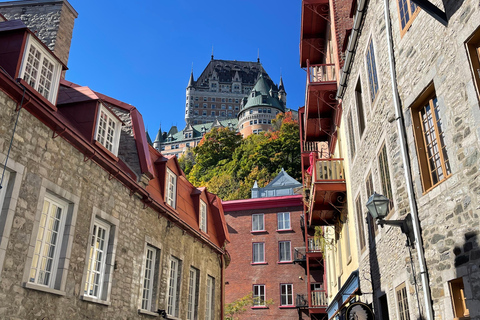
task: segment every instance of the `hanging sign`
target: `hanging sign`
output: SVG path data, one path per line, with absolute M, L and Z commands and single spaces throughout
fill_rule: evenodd
M 370 307 L 366 304 L 362 302 L 355 302 L 348 306 L 346 310 L 346 320 L 374 320 L 374 316 L 373 312 Z

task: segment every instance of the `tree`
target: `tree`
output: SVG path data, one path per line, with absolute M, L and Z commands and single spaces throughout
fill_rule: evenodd
M 252 291 L 244 297 L 238 299 L 231 303 L 227 303 L 225 306 L 225 320 L 235 320 L 239 318 L 237 316 L 241 314 L 247 310 L 247 307 L 254 306 L 254 300 L 260 298 L 253 298 Z M 264 305 L 268 307 L 268 306 L 274 304 L 273 299 L 268 299 L 270 300 L 264 301 Z

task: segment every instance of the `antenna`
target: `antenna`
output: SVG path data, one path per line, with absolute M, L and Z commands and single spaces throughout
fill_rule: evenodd
M 259 54 L 260 51 L 258 47 L 257 60 L 257 62 L 260 63 L 260 52 Z
M 212 45 L 211 60 L 215 59 L 214 58 L 214 46 Z

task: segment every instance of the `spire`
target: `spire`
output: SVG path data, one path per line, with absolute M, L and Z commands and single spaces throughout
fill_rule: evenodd
M 212 49 L 211 58 L 212 62 L 214 59 L 214 48 L 212 44 Z
M 163 133 L 161 127 L 161 125 L 160 125 L 157 135 L 155 139 L 154 143 L 159 143 L 163 142 Z
M 284 84 L 283 85 L 283 80 L 282 76 L 280 76 L 279 89 L 279 91 L 283 91 L 281 90 L 285 91 Z
M 189 87 L 193 87 L 194 85 L 193 67 L 193 63 L 192 66 L 192 68 L 189 81 L 187 88 Z
M 259 49 L 258 47 L 257 58 L 257 62 L 260 63 L 260 56 Z
M 147 142 L 150 146 L 151 145 L 153 144 L 150 136 L 149 135 L 148 130 L 146 130 L 146 136 Z

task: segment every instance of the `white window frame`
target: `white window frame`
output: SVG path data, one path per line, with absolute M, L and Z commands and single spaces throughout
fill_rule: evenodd
M 177 183 L 177 177 L 168 167 L 167 169 L 166 180 L 165 199 L 165 203 L 166 203 L 171 206 L 171 207 L 176 208 Z
M 48 61 L 53 65 L 52 78 L 50 81 L 51 84 L 49 90 L 49 94 L 46 96 L 39 91 L 40 77 L 42 74 L 41 70 L 37 70 L 36 76 L 31 77 L 35 80 L 33 84 L 31 81 L 25 80 L 25 81 L 50 102 L 54 105 L 56 104 L 57 97 L 59 86 L 60 79 L 62 68 L 61 64 L 53 57 L 51 53 L 30 34 L 28 35 L 23 56 L 20 74 L 19 77 L 25 79 L 26 70 L 28 62 L 28 58 L 30 51 L 32 47 L 40 54 L 40 58 L 39 65 L 43 66 L 44 61 Z
M 200 230 L 206 233 L 207 233 L 207 207 L 206 203 L 202 200 L 200 200 Z
M 57 270 L 58 269 L 59 257 L 62 245 L 65 224 L 68 204 L 61 199 L 51 194 L 46 194 L 43 200 L 43 206 L 36 236 L 32 263 L 30 267 L 30 271 L 29 282 L 40 286 L 44 286 L 50 288 L 54 287 Z M 50 259 L 52 263 L 42 261 Z M 48 229 L 49 224 L 53 228 L 58 229 Z M 42 254 L 48 251 L 48 255 Z M 56 208 L 55 212 L 51 211 Z M 51 233 L 51 237 L 47 235 Z M 42 265 L 46 264 L 42 269 Z M 51 248 L 54 248 L 52 253 Z M 56 233 L 55 237 L 52 235 Z
M 260 232 L 265 231 L 264 213 L 259 213 L 257 214 L 252 214 L 252 229 L 250 229 L 254 232 Z M 258 219 L 255 219 L 256 218 Z
M 215 290 L 215 278 L 209 275 L 207 275 L 206 296 L 205 320 L 214 320 L 214 316 L 215 312 L 214 305 L 215 300 L 214 296 Z
M 262 285 L 256 284 L 254 285 L 253 286 L 253 306 L 256 307 L 264 307 L 267 305 L 265 304 L 266 298 L 266 290 L 265 285 Z M 263 295 L 262 293 L 263 290 Z
M 279 262 L 292 262 L 291 243 L 291 241 L 279 241 Z
M 280 306 L 294 306 L 293 297 L 293 284 L 281 284 L 280 287 Z M 285 298 L 285 304 L 283 300 L 283 299 Z M 285 294 L 284 291 L 284 287 L 285 289 Z
M 95 135 L 95 140 L 109 151 L 116 156 L 118 155 L 121 127 L 122 123 L 117 117 L 113 115 L 112 111 L 107 108 L 102 104 L 99 104 L 98 112 L 97 117 Z M 108 123 L 113 123 L 114 125 L 112 139 L 112 141 L 107 142 L 107 138 L 109 134 L 109 130 L 112 129 Z M 107 119 L 103 133 L 101 133 L 101 128 L 100 123 L 104 121 L 101 117 L 103 113 Z M 111 145 L 111 147 L 108 146 Z
M 66 279 L 69 270 L 70 256 L 72 246 L 78 207 L 80 198 L 63 189 L 51 182 L 43 178 L 39 193 L 34 225 L 31 235 L 29 248 L 23 276 L 23 286 L 26 288 L 37 290 L 58 295 L 65 295 Z M 34 260 L 36 243 L 37 243 L 39 232 L 42 232 L 42 214 L 44 210 L 45 198 L 62 206 L 63 210 L 61 217 L 61 224 L 58 230 L 58 239 L 53 257 L 51 280 L 47 284 L 38 284 L 36 274 L 33 281 L 31 281 L 31 272 L 35 265 Z M 17 184 L 14 188 L 13 193 L 19 192 Z M 19 178 L 17 171 L 15 174 L 15 181 Z M 17 196 L 11 194 L 12 198 Z M 9 191 L 7 189 L 7 197 Z
M 108 253 L 108 241 L 110 233 L 110 225 L 107 223 L 99 219 L 95 219 L 92 232 L 90 233 L 88 250 L 87 271 L 87 276 L 84 288 L 84 296 L 97 299 L 101 299 L 104 289 L 103 283 L 106 275 L 107 262 L 106 258 Z M 95 283 L 96 274 L 98 278 L 98 283 Z M 104 244 L 96 246 L 99 242 Z M 99 260 L 95 259 L 100 256 Z M 100 265 L 98 269 L 95 267 Z
M 291 225 L 290 212 L 279 212 L 281 213 L 277 213 L 277 230 L 291 230 Z M 288 226 L 287 223 L 287 216 L 288 218 Z
M 166 310 L 167 314 L 174 317 L 178 317 L 179 315 L 180 292 L 181 282 L 181 273 L 182 261 L 174 256 L 170 256 L 170 262 L 168 282 L 167 291 L 167 306 Z
M 160 255 L 160 249 L 157 248 L 147 243 L 145 247 L 144 261 L 143 265 L 142 274 L 142 280 L 141 299 L 140 310 L 143 311 L 156 312 L 157 310 L 155 302 L 156 302 L 156 294 L 158 291 L 159 263 Z
M 189 284 L 187 312 L 187 320 L 194 320 L 198 319 L 198 310 L 199 288 L 199 272 L 198 268 L 190 267 L 189 276 Z
M 252 243 L 252 263 L 265 263 L 265 243 L 263 242 L 256 242 Z
M 111 305 L 110 296 L 114 266 L 115 257 L 118 237 L 117 236 L 119 221 L 118 219 L 95 207 L 94 206 L 85 257 L 85 264 L 83 276 L 81 293 L 80 297 L 82 300 L 107 305 Z M 94 234 L 94 231 L 97 232 L 99 227 L 104 229 L 106 232 L 104 239 L 106 240 L 105 247 L 105 253 L 102 258 L 106 258 L 101 263 L 100 270 L 93 270 L 93 266 L 88 263 L 93 249 L 95 253 L 95 249 L 92 245 L 92 240 L 95 241 L 98 234 Z M 88 292 L 88 285 L 92 283 L 90 278 L 88 277 L 92 275 L 92 271 L 100 272 L 100 278 L 98 282 L 100 285 L 99 290 L 95 295 Z

